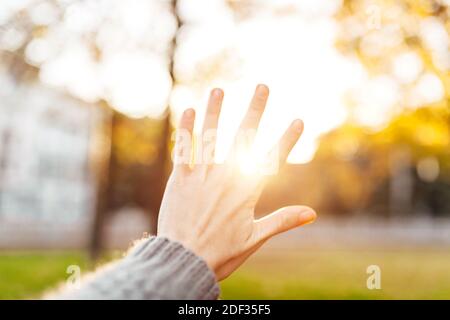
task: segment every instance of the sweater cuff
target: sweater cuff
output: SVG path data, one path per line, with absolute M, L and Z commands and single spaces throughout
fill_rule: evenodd
M 130 252 L 126 257 L 125 261 L 139 267 L 134 267 L 135 272 L 142 269 L 143 282 L 146 277 L 156 279 L 150 274 L 158 272 L 158 283 L 154 282 L 147 287 L 152 288 L 157 288 L 160 294 L 162 299 L 181 299 L 204 300 L 213 300 L 219 298 L 220 290 L 214 274 L 203 259 L 179 243 L 163 237 L 152 237 L 141 240 Z

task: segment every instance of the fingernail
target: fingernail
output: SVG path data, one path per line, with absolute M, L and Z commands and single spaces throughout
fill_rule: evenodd
M 303 121 L 300 119 L 296 119 L 293 123 L 294 128 L 299 132 L 301 132 L 303 129 Z
M 263 95 L 267 95 L 269 93 L 269 89 L 267 85 L 263 84 L 258 84 L 256 88 L 256 89 L 259 93 Z
M 185 113 L 185 116 L 189 118 L 193 118 L 195 113 L 194 109 L 190 108 L 186 110 L 185 109 L 184 115 Z
M 308 209 L 300 213 L 301 222 L 302 220 L 304 225 L 305 224 L 311 223 L 315 220 L 317 216 L 315 212 L 312 210 Z
M 212 93 L 215 97 L 220 98 L 222 97 L 223 93 L 223 91 L 219 88 L 215 88 Z

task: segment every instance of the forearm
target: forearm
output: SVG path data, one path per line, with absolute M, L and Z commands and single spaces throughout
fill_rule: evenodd
M 219 288 L 214 275 L 203 260 L 177 242 L 173 242 L 165 238 L 154 237 L 140 241 L 124 259 L 100 269 L 86 277 L 78 289 L 65 289 L 59 294 L 49 297 L 55 299 L 217 299 L 219 294 Z

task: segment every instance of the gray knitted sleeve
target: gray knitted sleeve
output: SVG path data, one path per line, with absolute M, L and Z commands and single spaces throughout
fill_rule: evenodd
M 86 277 L 79 288 L 66 290 L 50 298 L 57 299 L 217 299 L 219 295 L 219 287 L 213 273 L 202 259 L 178 243 L 159 237 L 152 237 L 143 240 L 131 250 L 125 258 L 119 261 L 94 272 Z

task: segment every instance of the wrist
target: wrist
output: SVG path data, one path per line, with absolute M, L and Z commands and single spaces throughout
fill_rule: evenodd
M 126 260 L 131 261 L 141 261 L 140 266 L 147 266 L 149 270 L 155 268 L 152 260 L 166 266 L 165 276 L 170 277 L 170 281 L 177 285 L 177 299 L 217 299 L 219 295 L 220 291 L 215 273 L 209 267 L 203 258 L 178 241 L 160 235 L 141 240 L 130 252 L 127 256 Z M 168 291 L 166 298 L 175 298 L 170 296 L 172 293 Z M 174 272 L 166 272 L 171 269 Z
M 210 271 L 214 274 L 217 280 L 216 270 L 218 269 L 218 265 L 215 258 L 210 254 L 210 250 L 208 250 L 209 245 L 207 244 L 202 245 L 200 239 L 189 239 L 180 235 L 172 234 L 164 232 L 158 232 L 158 238 L 164 238 L 176 243 L 180 244 L 184 248 L 196 256 L 204 262 L 208 267 Z

